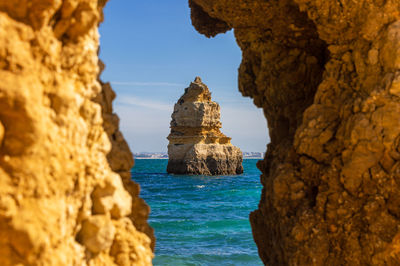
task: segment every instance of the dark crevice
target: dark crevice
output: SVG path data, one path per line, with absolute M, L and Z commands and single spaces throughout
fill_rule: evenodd
M 316 206 L 316 200 L 318 193 L 319 190 L 318 186 L 313 186 L 310 191 L 309 195 L 310 201 L 310 208 L 312 208 Z

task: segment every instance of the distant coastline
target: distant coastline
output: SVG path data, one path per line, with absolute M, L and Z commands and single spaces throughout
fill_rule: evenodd
M 168 159 L 168 157 L 166 158 L 150 158 L 138 157 L 134 157 L 135 161 L 136 159 L 141 160 L 148 160 L 153 159 L 160 160 L 164 160 Z
M 137 160 L 146 159 L 168 159 L 168 154 L 165 152 L 141 152 L 139 153 L 134 153 L 134 159 L 139 159 Z M 263 159 L 265 154 L 264 152 L 243 152 L 243 159 Z

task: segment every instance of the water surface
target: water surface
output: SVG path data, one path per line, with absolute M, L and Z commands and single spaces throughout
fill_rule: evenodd
M 141 185 L 141 197 L 151 206 L 151 212 L 149 220 L 150 225 L 154 228 L 157 241 L 155 253 L 154 265 L 170 265 L 174 266 L 185 265 L 262 265 L 261 261 L 258 256 L 256 246 L 253 240 L 248 217 L 250 212 L 256 209 L 260 198 L 261 186 L 259 179 L 260 173 L 256 166 L 257 159 L 245 159 L 243 163 L 244 173 L 238 176 L 219 176 L 215 177 L 170 175 L 166 173 L 167 160 L 161 159 L 147 159 L 145 160 L 136 160 L 132 173 L 133 179 Z

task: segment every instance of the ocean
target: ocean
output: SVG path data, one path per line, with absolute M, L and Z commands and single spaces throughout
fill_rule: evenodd
M 243 163 L 244 173 L 238 176 L 218 176 L 214 177 L 198 176 L 186 176 L 170 175 L 166 173 L 167 159 L 145 159 L 143 160 L 135 160 L 135 166 L 132 170 L 132 178 L 141 185 L 141 197 L 150 205 L 151 209 L 149 220 L 150 225 L 155 229 L 156 241 L 155 257 L 153 261 L 154 265 L 169 265 L 173 266 L 190 265 L 263 265 L 257 254 L 257 249 L 253 240 L 248 216 L 250 212 L 256 209 L 259 201 L 262 187 L 259 181 L 260 172 L 256 167 L 257 159 L 245 159 Z

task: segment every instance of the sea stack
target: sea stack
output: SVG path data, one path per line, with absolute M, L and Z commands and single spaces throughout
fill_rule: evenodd
M 242 153 L 239 148 L 231 144 L 231 138 L 226 136 L 220 132 L 221 125 L 220 118 L 220 108 L 219 104 L 211 100 L 211 94 L 207 86 L 201 81 L 200 77 L 196 77 L 175 105 L 170 125 L 171 131 L 168 137 L 169 142 L 168 149 L 169 159 L 167 169 L 167 173 L 180 174 L 207 175 L 234 175 L 243 173 L 242 160 Z

